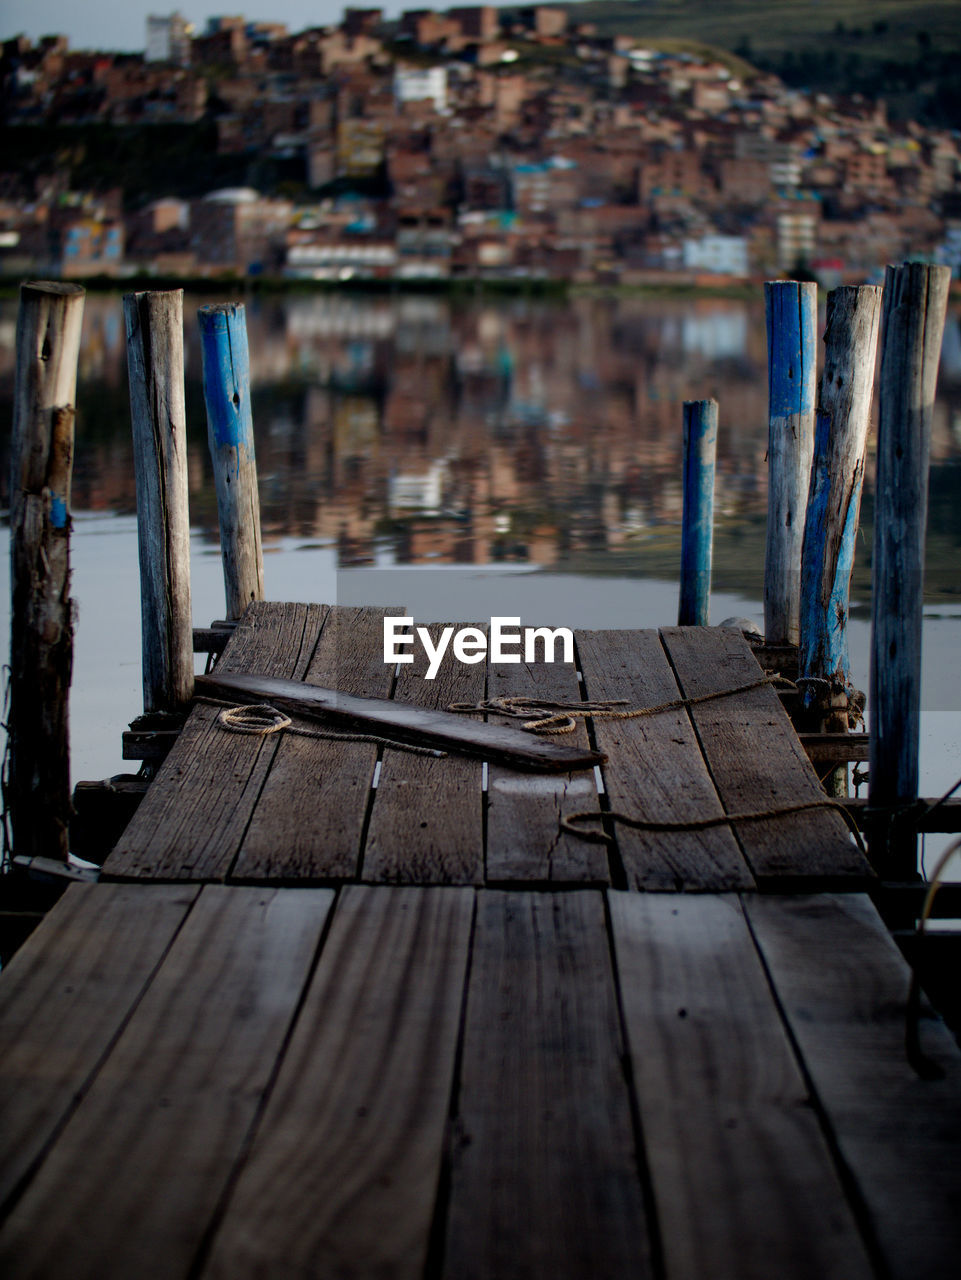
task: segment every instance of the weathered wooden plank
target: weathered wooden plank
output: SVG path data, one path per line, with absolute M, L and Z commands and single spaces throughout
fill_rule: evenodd
M 559 820 L 566 813 L 599 809 L 594 773 L 580 770 L 566 774 L 537 776 L 492 763 L 488 772 L 487 827 L 487 882 L 609 882 L 609 867 L 606 847 L 559 830 Z M 525 664 L 488 664 L 488 699 L 520 695 L 559 701 L 577 702 L 581 699 L 575 665 L 558 662 Z M 581 719 L 575 732 L 564 737 L 563 742 L 586 749 L 589 745 L 585 723 Z M 490 715 L 491 722 L 519 725 L 516 719 Z
M 212 886 L 204 889 L 158 974 L 90 1090 L 0 1233 L 0 1268 L 8 1278 L 37 1275 L 95 1280 L 185 1276 L 243 1145 L 269 1081 L 311 963 L 334 894 L 326 890 L 281 890 Z
M 512 1280 L 643 1277 L 651 1274 L 650 1253 L 628 1092 L 621 1064 L 623 1048 L 602 895 L 591 891 L 559 894 L 483 892 L 479 897 L 453 1158 L 444 1275 L 452 1280 Z
M 482 767 L 480 761 L 453 754 L 438 759 L 386 749 L 371 815 L 362 868 L 363 880 L 374 883 L 481 884 L 484 878 Z M 485 664 L 464 665 L 448 651 L 434 680 L 425 679 L 427 661 L 421 649 L 413 664 L 403 666 L 395 687 L 395 701 L 419 708 L 442 709 L 455 702 L 475 702 L 485 696 Z M 471 724 L 466 716 L 452 716 L 472 732 L 482 729 L 504 733 L 493 726 Z M 435 644 L 439 628 L 430 627 Z
M 667 1280 L 756 1280 L 867 1279 L 874 1274 L 813 1109 L 736 896 L 610 894 L 609 900 L 626 1025 L 646 1151 L 661 1234 Z
M 469 889 L 354 887 L 345 889 L 265 1115 L 202 1274 L 227 1280 L 254 1275 L 419 1278 L 424 1270 L 443 1149 L 475 896 Z
M 772 686 L 761 686 L 736 695 L 709 700 L 690 709 L 706 760 L 727 813 L 759 813 L 826 797 Z M 762 884 L 806 881 L 862 883 L 871 878 L 870 867 L 854 843 L 842 816 L 826 808 L 780 818 L 736 824 L 737 837 L 757 880 Z M 742 635 L 731 628 L 669 629 L 660 632 L 684 695 L 694 697 L 746 685 L 763 675 Z
M 447 701 L 427 695 L 393 701 L 353 695 L 344 692 L 262 675 L 216 675 L 196 677 L 197 693 L 249 703 L 269 702 L 282 711 L 308 719 L 319 719 L 325 726 L 343 726 L 363 732 L 380 733 L 400 741 L 488 759 L 501 759 L 523 768 L 560 771 L 601 762 L 596 752 L 578 750 L 501 726 L 469 721 L 464 716 L 446 711 Z M 445 684 L 444 669 L 465 666 L 452 656 L 428 683 L 441 691 Z M 483 686 L 483 667 L 472 681 L 466 673 L 462 682 L 466 687 Z M 406 671 L 400 678 L 401 686 L 415 680 L 414 688 L 420 688 L 418 675 Z M 467 666 L 465 672 L 473 675 L 475 668 Z
M 86 1090 L 195 899 L 198 888 L 168 886 L 144 887 L 73 884 L 5 967 L 0 981 L 0 1205 L 5 1205 Z
M 256 737 L 228 732 L 218 724 L 219 708 L 202 705 L 195 707 L 176 745 L 172 748 L 137 813 L 104 865 L 104 873 L 113 877 L 183 880 L 222 880 L 230 871 L 279 743 L 280 735 Z M 296 680 L 303 678 L 327 612 L 326 606 L 256 603 L 249 608 L 218 664 L 225 672 L 267 671 Z
M 278 748 L 243 842 L 233 874 L 236 878 L 275 880 L 350 878 L 358 873 L 363 828 L 378 751 L 374 744 L 314 739 L 286 733 Z M 400 609 L 332 607 L 305 677 L 306 683 L 364 696 L 387 698 L 393 681 L 394 667 L 383 663 L 383 616 L 403 613 Z
M 922 1050 L 946 1073 L 942 1080 L 925 1080 L 915 1073 L 905 1055 L 905 1005 L 910 973 L 870 901 L 862 895 L 836 895 L 745 900 L 745 909 L 839 1152 L 856 1182 L 891 1275 L 896 1280 L 948 1280 L 956 1276 L 961 1248 L 961 1052 L 941 1022 L 925 1017 L 921 1029 Z
M 680 822 L 719 816 L 724 813 L 685 709 L 680 708 L 651 717 L 594 721 L 597 744 L 609 757 L 602 771 L 611 809 L 637 819 L 659 822 Z M 628 887 L 652 890 L 723 890 L 754 887 L 753 878 L 730 831 L 725 826 L 696 831 L 644 831 L 618 824 L 615 833 Z M 632 632 L 578 632 L 577 641 L 587 697 L 592 700 L 625 699 L 626 709 L 656 706 L 679 698 L 680 691 L 655 631 Z

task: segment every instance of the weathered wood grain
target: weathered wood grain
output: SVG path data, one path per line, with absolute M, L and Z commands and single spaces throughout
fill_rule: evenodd
M 73 656 L 73 622 L 70 595 L 70 498 L 73 457 L 77 367 L 85 293 L 80 285 L 32 281 L 21 286 L 16 339 L 16 372 L 10 456 L 11 639 L 10 652 L 9 770 L 4 785 L 4 801 L 10 812 L 14 855 L 66 860 L 69 848 L 70 792 L 69 741 L 69 694 Z
M 724 813 L 685 709 L 680 708 L 651 717 L 623 720 L 595 720 L 596 743 L 609 757 L 602 771 L 611 810 L 658 823 L 718 817 Z M 733 836 L 726 826 L 687 832 L 643 831 L 617 824 L 615 834 L 628 887 L 651 890 L 723 890 L 752 887 L 755 883 Z M 627 709 L 656 706 L 680 698 L 677 684 L 655 631 L 635 632 L 578 632 L 577 640 L 587 699 L 625 699 Z
M 142 668 L 145 711 L 184 711 L 193 693 L 193 638 L 190 586 L 190 533 L 188 497 L 183 337 L 183 290 L 130 293 L 123 298 L 136 484 L 142 620 Z
M 228 1280 L 257 1275 L 419 1279 L 423 1273 L 440 1170 L 473 913 L 473 893 L 469 889 L 352 887 L 343 890 L 322 955 L 259 1131 L 214 1243 L 204 1277 Z
M 453 754 L 440 758 L 415 756 L 387 748 L 384 752 L 382 768 L 371 814 L 362 868 L 363 880 L 374 883 L 479 884 L 484 881 L 482 762 Z M 434 680 L 425 679 L 427 660 L 421 647 L 412 664 L 403 666 L 395 687 L 395 701 L 423 708 L 444 710 L 453 702 L 475 702 L 485 696 L 485 664 L 464 665 L 448 651 Z M 429 630 L 436 645 L 440 628 L 432 626 Z
M 866 446 L 873 387 L 882 288 L 868 285 L 839 288 L 828 294 L 824 370 L 820 389 L 810 496 L 805 523 L 801 565 L 801 601 L 799 653 L 801 705 L 811 717 L 809 729 L 842 732 L 849 728 L 847 711 L 850 676 L 847 635 L 850 584 L 858 528 Z M 847 794 L 847 772 L 836 773 L 831 794 Z
M 610 877 L 606 847 L 559 830 L 559 819 L 566 813 L 599 809 L 594 773 L 585 769 L 561 775 L 535 775 L 492 763 L 488 772 L 487 821 L 487 881 L 504 883 L 537 881 L 546 883 L 583 882 L 607 883 Z M 520 695 L 559 701 L 579 702 L 580 688 L 574 664 L 540 662 L 528 664 L 488 664 L 488 698 Z M 587 750 L 589 746 L 585 722 L 581 719 L 575 732 L 558 740 Z M 521 722 L 513 718 L 489 715 L 489 721 L 516 726 Z
M 918 795 L 924 557 L 932 419 L 951 273 L 948 267 L 915 262 L 885 269 L 879 388 L 875 530 L 872 567 L 872 641 L 870 687 L 871 725 L 870 798 L 874 808 L 909 805 Z M 884 865 L 884 873 L 906 880 L 917 872 L 917 840 L 903 824 L 899 829 L 876 832 L 871 851 Z
M 0 979 L 0 1206 L 4 1206 L 85 1092 L 197 896 L 197 887 L 93 885 L 72 885 L 6 966 Z
M 319 740 L 286 733 L 278 748 L 243 841 L 233 873 L 234 878 L 262 880 L 305 880 L 349 878 L 358 874 L 363 828 L 378 751 L 374 744 Z M 338 607 L 331 608 L 305 676 L 306 683 L 368 697 L 389 697 L 395 667 L 383 663 L 383 617 L 403 613 L 400 609 Z
M 813 1109 L 737 898 L 732 896 L 609 894 L 617 964 L 633 1071 L 668 1280 L 694 1280 L 699 1277 L 735 1277 L 739 1280 L 869 1280 L 874 1274 Z
M 705 758 L 727 813 L 756 813 L 826 797 L 773 688 L 762 686 L 739 694 L 705 702 L 690 709 Z M 737 824 L 737 837 L 759 884 L 797 885 L 799 881 L 864 883 L 872 877 L 867 861 L 855 845 L 842 817 L 828 809 L 797 813 L 781 818 Z M 663 629 L 661 635 L 684 695 L 692 697 L 741 686 L 761 678 L 761 671 L 742 635 L 730 628 L 683 629 Z
M 213 886 L 204 889 L 160 970 L 87 1094 L 0 1233 L 0 1268 L 8 1278 L 32 1276 L 94 1280 L 135 1276 L 140 1280 L 186 1275 L 262 1100 L 309 969 L 333 895 L 329 890 L 282 890 Z
M 588 767 L 601 762 L 597 753 L 566 746 L 504 726 L 471 721 L 446 709 L 447 704 L 428 697 L 420 701 L 376 699 L 259 674 L 197 676 L 196 687 L 198 695 L 229 699 L 248 704 L 268 702 L 289 715 L 320 722 L 322 726 L 378 734 L 396 741 L 487 759 L 501 759 L 518 767 L 536 770 L 566 771 L 579 766 Z M 443 680 L 443 670 L 429 681 Z M 449 662 L 462 666 L 455 657 Z M 411 677 L 401 676 L 402 683 Z
M 628 1092 L 621 1065 L 622 1042 L 602 895 L 591 891 L 557 894 L 483 892 L 479 897 L 453 1155 L 444 1275 L 452 1280 L 557 1280 L 645 1277 L 651 1274 L 650 1253 Z
M 941 1022 L 927 1017 L 921 1027 L 922 1050 L 946 1072 L 942 1080 L 923 1080 L 914 1072 L 905 1055 L 905 1007 L 910 972 L 871 903 L 864 895 L 836 895 L 745 900 L 746 912 L 834 1140 L 858 1188 L 893 1280 L 954 1280 L 961 1251 L 961 1052 Z
M 104 873 L 111 877 L 183 880 L 222 880 L 228 875 L 280 741 L 276 734 L 261 738 L 228 732 L 218 724 L 219 707 L 196 706 L 128 828 L 104 865 Z M 303 679 L 327 613 L 326 606 L 258 603 L 250 607 L 219 661 L 225 671 L 266 671 L 292 679 Z

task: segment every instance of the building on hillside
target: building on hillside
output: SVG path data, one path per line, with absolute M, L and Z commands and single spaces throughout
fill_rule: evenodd
M 397 103 L 402 107 L 407 103 L 430 101 L 437 112 L 442 114 L 447 108 L 448 77 L 446 67 L 438 65 L 429 67 L 397 67 L 394 77 L 394 92 Z
M 748 246 L 744 236 L 709 234 L 697 239 L 684 239 L 682 264 L 686 270 L 743 277 L 748 274 Z
M 190 62 L 191 40 L 194 28 L 179 12 L 175 11 L 168 16 L 147 15 L 146 22 L 145 62 L 167 62 L 182 66 L 188 66 Z

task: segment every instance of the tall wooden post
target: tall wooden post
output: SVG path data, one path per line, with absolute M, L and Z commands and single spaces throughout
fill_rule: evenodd
M 35 281 L 21 286 L 16 342 L 16 378 L 11 455 L 11 577 L 12 583 L 10 759 L 7 801 L 12 823 L 13 850 L 16 857 L 39 857 L 66 862 L 69 851 L 70 788 L 69 753 L 69 688 L 72 674 L 73 632 L 69 586 L 70 490 L 73 458 L 76 382 L 85 292 L 77 285 Z
M 814 422 L 817 375 L 817 284 L 808 282 L 782 281 L 765 283 L 768 348 L 769 410 L 768 453 L 769 486 L 764 588 L 765 637 L 768 643 L 782 645 L 799 643 L 800 571 L 803 533 L 814 442 Z
M 683 503 L 680 590 L 678 625 L 708 625 L 712 558 L 715 467 L 718 420 L 718 404 L 714 399 L 683 403 Z
M 872 808 L 903 809 L 917 801 L 919 744 L 924 551 L 932 413 L 950 280 L 949 267 L 909 263 L 886 269 L 883 306 L 874 548 L 871 676 L 869 705 L 871 718 L 869 803 Z M 917 838 L 912 828 L 895 823 L 876 832 L 871 852 L 883 875 L 913 878 L 917 875 Z
M 126 333 L 137 500 L 141 591 L 144 711 L 176 712 L 182 710 L 193 694 L 193 654 L 190 588 L 190 559 L 183 346 L 183 291 L 132 293 L 123 298 Z
M 850 677 L 847 636 L 850 585 L 862 491 L 865 451 L 873 390 L 882 288 L 862 286 L 837 289 L 828 295 L 824 368 L 818 405 L 813 470 L 802 551 L 799 665 L 802 707 L 814 731 L 845 732 L 850 727 L 847 714 Z M 835 771 L 846 782 L 845 769 Z
M 244 304 L 230 303 L 201 307 L 199 317 L 202 345 L 204 390 L 208 424 L 208 438 L 215 474 L 228 620 L 238 620 L 251 601 L 263 599 L 264 586 L 259 503 L 250 398 L 249 358 Z

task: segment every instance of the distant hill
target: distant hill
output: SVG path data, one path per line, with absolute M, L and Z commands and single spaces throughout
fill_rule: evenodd
M 762 70 L 773 71 L 794 87 L 885 98 L 892 116 L 961 129 L 961 2 L 955 0 L 742 0 L 591 0 L 585 3 L 562 4 L 574 22 L 593 22 L 600 34 L 629 33 L 655 45 L 666 40 L 696 41 L 730 51 Z

